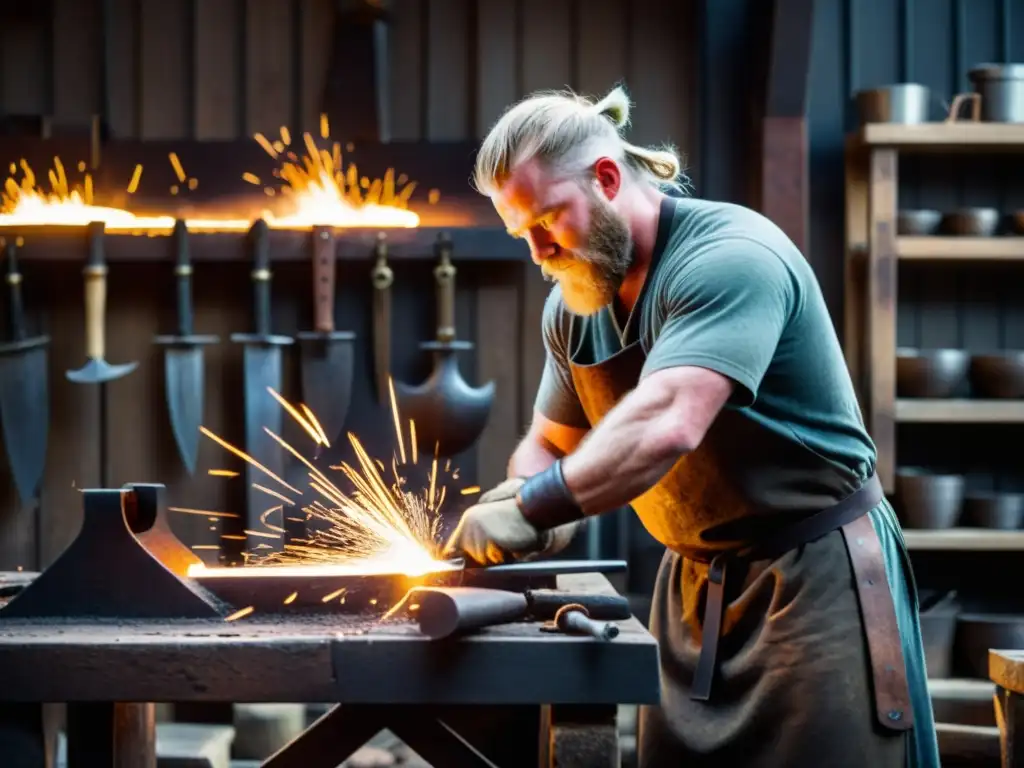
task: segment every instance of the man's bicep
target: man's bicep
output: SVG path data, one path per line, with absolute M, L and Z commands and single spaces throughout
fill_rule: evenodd
M 644 370 L 644 377 L 661 370 L 683 366 L 703 367 L 727 377 L 738 385 L 734 391 L 733 403 L 742 406 L 753 404 L 762 379 L 772 360 L 796 299 L 792 275 L 779 257 L 765 248 L 744 240 L 718 243 L 699 259 L 697 264 L 681 273 L 669 289 L 665 318 L 649 353 Z

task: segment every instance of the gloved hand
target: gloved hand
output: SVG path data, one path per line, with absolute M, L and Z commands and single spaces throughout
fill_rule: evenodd
M 525 555 L 543 549 L 543 537 L 522 515 L 513 495 L 496 501 L 479 503 L 467 509 L 445 547 L 444 556 L 451 557 L 463 553 L 479 563 L 503 563 L 509 555 Z
M 566 524 L 548 531 L 539 532 L 524 519 L 515 502 L 516 494 L 525 482 L 525 478 L 515 477 L 508 479 L 481 495 L 477 504 L 467 510 L 445 548 L 445 556 L 456 556 L 461 552 L 481 563 L 502 563 L 510 556 L 520 560 L 533 560 L 556 554 L 568 546 L 583 521 Z

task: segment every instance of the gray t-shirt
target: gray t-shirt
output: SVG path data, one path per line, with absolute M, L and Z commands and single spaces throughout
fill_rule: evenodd
M 841 498 L 874 471 L 876 450 L 864 427 L 850 376 L 817 280 L 807 260 L 776 225 L 754 210 L 730 204 L 692 199 L 677 200 L 668 237 L 642 302 L 624 327 L 626 343 L 637 334 L 647 357 L 641 378 L 661 369 L 687 365 L 709 368 L 732 379 L 739 386 L 726 408 L 742 416 L 744 431 L 770 434 L 763 450 L 776 451 L 780 444 L 800 457 L 797 462 L 820 474 L 822 464 L 839 478 L 832 495 Z M 624 339 L 611 307 L 589 318 L 574 318 L 564 305 L 557 285 L 548 297 L 543 314 L 543 332 L 547 358 L 535 408 L 554 422 L 587 429 L 590 425 L 575 392 L 569 358 L 580 364 L 599 362 L 621 348 Z M 746 446 L 737 453 L 753 452 L 746 460 L 753 474 L 778 468 L 778 457 L 758 457 L 757 447 Z

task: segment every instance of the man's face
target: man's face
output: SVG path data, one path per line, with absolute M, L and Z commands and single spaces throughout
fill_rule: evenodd
M 594 178 L 583 181 L 554 177 L 541 163 L 532 160 L 520 164 L 492 200 L 510 233 L 528 240 L 534 262 L 539 264 L 546 278 L 559 281 L 567 308 L 576 314 L 589 316 L 611 303 L 625 277 L 631 262 L 631 233 L 627 222 L 616 209 L 613 201 L 618 190 Z

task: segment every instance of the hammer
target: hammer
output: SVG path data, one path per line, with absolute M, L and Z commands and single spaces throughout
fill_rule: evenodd
M 605 620 L 623 620 L 631 617 L 628 601 L 622 596 L 568 593 L 551 590 L 531 590 L 520 592 L 474 587 L 419 586 L 411 589 L 405 599 L 408 604 L 418 606 L 416 615 L 421 633 L 433 639 L 440 639 L 482 628 L 527 619 L 551 619 L 553 623 L 542 626 L 542 630 L 589 635 L 599 640 L 610 640 L 619 634 L 619 627 Z

